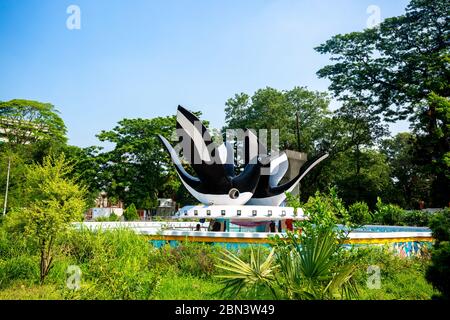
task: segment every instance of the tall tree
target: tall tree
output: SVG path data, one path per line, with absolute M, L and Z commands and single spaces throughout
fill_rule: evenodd
M 24 197 L 26 199 L 23 207 L 17 208 L 8 217 L 12 224 L 16 223 L 24 226 L 24 235 L 34 243 L 39 251 L 40 261 L 40 279 L 42 285 L 53 264 L 54 256 L 54 248 L 56 240 L 69 228 L 71 222 L 77 221 L 81 221 L 83 212 L 86 208 L 86 204 L 84 200 L 84 189 L 79 187 L 74 181 L 67 177 L 71 170 L 71 168 L 65 160 L 63 154 L 56 158 L 50 157 L 45 158 L 42 165 L 36 164 L 27 166 Z M 17 232 L 21 228 L 15 228 Z
M 413 133 L 404 132 L 398 134 L 392 138 L 383 140 L 381 144 L 381 151 L 386 157 L 390 168 L 391 176 L 394 186 L 391 193 L 386 195 L 383 199 L 387 199 L 390 203 L 395 203 L 405 208 L 417 209 L 419 205 L 419 201 L 424 200 L 429 198 L 430 184 L 428 177 L 415 161 L 415 148 L 417 138 Z
M 347 204 L 359 201 L 365 201 L 371 205 L 375 205 L 377 193 L 382 193 L 390 186 L 389 169 L 385 163 L 385 157 L 376 151 L 376 147 L 383 137 L 388 133 L 387 126 L 380 121 L 379 117 L 368 112 L 366 105 L 354 100 L 350 100 L 334 113 L 333 117 L 324 121 L 321 132 L 321 137 L 317 142 L 317 148 L 330 154 L 329 158 L 320 166 L 305 177 L 301 188 L 302 192 L 301 196 L 304 201 L 317 190 L 323 191 L 330 186 L 336 185 L 339 194 Z
M 101 170 L 104 159 L 100 153 L 102 149 L 101 147 L 94 146 L 83 148 L 75 146 L 65 145 L 60 151 L 64 153 L 65 157 L 72 167 L 70 174 L 70 177 L 74 179 L 79 184 L 86 188 L 86 197 L 89 204 L 93 205 L 96 198 L 98 197 L 99 193 L 102 189 Z
M 58 112 L 53 105 L 29 100 L 16 99 L 5 102 L 0 102 L 0 162 L 0 188 L 2 205 L 6 204 L 7 210 L 12 207 L 20 207 L 23 203 L 23 184 L 25 180 L 24 172 L 25 164 L 30 164 L 34 162 L 41 162 L 48 155 L 61 149 L 67 142 L 65 125 Z M 8 166 L 10 170 L 8 189 L 5 182 L 8 175 Z
M 54 106 L 48 103 L 43 103 L 30 100 L 15 99 L 7 102 L 0 102 L 0 139 L 14 145 L 22 145 L 45 140 L 49 140 L 65 144 L 67 140 L 66 135 L 66 128 L 64 123 Z
M 114 149 L 99 155 L 101 164 L 100 174 L 102 185 L 109 195 L 124 201 L 126 205 L 134 204 L 140 208 L 147 207 L 149 202 L 155 203 L 156 197 L 175 198 L 181 202 L 185 201 L 176 196 L 186 195 L 178 190 L 182 187 L 169 156 L 158 139 L 156 134 L 160 134 L 170 139 L 175 132 L 176 124 L 175 116 L 159 117 L 151 119 L 122 119 L 115 128 L 109 131 L 103 131 L 97 136 L 102 141 L 108 141 L 115 144 Z
M 408 6 L 404 15 L 385 19 L 377 28 L 368 29 L 343 35 L 337 35 L 316 48 L 317 52 L 331 54 L 334 64 L 326 66 L 318 71 L 319 77 L 325 77 L 331 80 L 330 90 L 341 100 L 355 99 L 363 103 L 376 113 L 383 115 L 385 120 L 390 121 L 405 119 L 412 121 L 416 131 L 421 133 L 423 139 L 418 136 L 417 147 L 417 156 L 422 163 L 427 165 L 433 180 L 434 190 L 431 194 L 438 196 L 433 199 L 434 205 L 447 205 L 450 192 L 450 182 L 445 174 L 449 169 L 444 159 L 450 148 L 448 129 L 448 100 L 450 96 L 450 73 L 449 52 L 450 18 L 448 7 L 448 0 L 412 0 Z
M 266 88 L 257 90 L 251 97 L 245 93 L 237 94 L 234 97 L 227 100 L 225 109 L 226 117 L 226 125 L 224 129 L 242 129 L 246 128 L 259 130 L 260 129 L 279 129 L 279 136 L 280 148 L 285 149 L 291 149 L 312 154 L 315 150 L 314 145 L 316 140 L 320 137 L 321 127 L 321 123 L 326 116 L 330 113 L 328 109 L 329 100 L 326 94 L 321 92 L 311 91 L 304 87 L 296 87 L 288 91 L 281 91 L 268 87 Z M 297 114 L 299 118 L 299 129 L 300 145 L 298 145 L 297 136 Z

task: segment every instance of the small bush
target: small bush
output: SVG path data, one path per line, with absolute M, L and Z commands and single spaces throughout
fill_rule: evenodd
M 429 282 L 437 289 L 441 292 L 440 298 L 449 299 L 450 297 L 450 273 L 449 269 L 450 265 L 450 242 L 445 241 L 440 243 L 437 247 L 432 250 L 432 255 L 431 259 L 432 263 L 427 270 L 426 277 Z
M 349 206 L 348 210 L 349 212 L 350 217 L 350 221 L 358 225 L 363 225 L 370 224 L 372 221 L 372 217 L 370 213 L 368 205 L 364 202 L 356 202 Z
M 378 199 L 377 197 L 376 210 L 374 214 L 374 218 L 375 222 L 386 225 L 401 225 L 403 224 L 402 220 L 405 212 L 403 209 L 396 205 L 392 204 L 384 204 L 379 197 Z
M 433 236 L 438 242 L 445 241 L 450 241 L 450 208 L 445 208 L 445 209 L 436 213 L 431 217 L 429 222 L 429 226 L 432 230 Z
M 240 247 L 237 252 L 237 256 L 242 260 L 246 262 L 250 262 L 252 249 L 252 247 L 254 252 L 255 250 L 255 246 L 250 245 L 248 246 Z M 262 246 L 260 248 L 260 253 L 261 253 L 260 257 L 261 261 L 262 263 L 269 254 L 272 248 L 268 247 Z
M 108 216 L 103 216 L 95 218 L 95 221 L 98 222 L 113 222 L 118 221 L 120 220 L 118 216 L 114 213 L 112 213 Z
M 436 239 L 431 255 L 431 259 L 432 263 L 427 270 L 427 279 L 433 286 L 439 290 L 441 294 L 437 297 L 446 299 L 450 299 L 450 272 L 449 268 L 450 264 L 450 209 L 448 208 L 435 214 L 430 220 L 430 227 L 433 233 L 433 237 Z
M 412 211 L 404 211 L 404 213 L 402 219 L 402 224 L 409 226 L 428 226 L 429 222 L 430 213 L 423 211 L 418 210 L 414 210 Z
M 24 255 L 22 256 L 14 257 L 7 260 L 1 261 L 0 259 L 0 288 L 6 287 L 16 280 L 24 280 L 31 283 L 39 282 L 39 258 L 36 256 L 28 256 Z
M 137 210 L 134 204 L 133 203 L 129 206 L 128 206 L 124 212 L 124 218 L 128 221 L 134 221 L 139 220 L 139 216 L 137 212 Z
M 216 271 L 215 266 L 217 262 L 220 248 L 206 244 L 198 243 L 185 242 L 173 248 L 169 246 L 166 246 L 153 252 L 149 261 L 150 269 L 159 269 L 166 268 L 182 274 L 189 275 L 201 278 L 207 278 L 213 275 Z
M 109 221 L 119 221 L 120 219 L 118 215 L 117 215 L 113 212 L 112 212 L 109 217 Z
M 346 226 L 352 226 L 349 214 L 342 201 L 338 196 L 336 191 L 334 188 L 330 188 L 329 193 L 324 193 L 316 192 L 314 196 L 309 197 L 308 201 L 303 206 L 304 212 L 308 219 L 308 220 L 298 224 L 303 228 L 309 228 L 309 226 L 316 226 L 320 228 L 334 228 L 336 224 L 342 224 Z
M 150 246 L 146 239 L 130 230 L 119 229 L 94 232 L 89 230 L 73 231 L 63 245 L 65 253 L 82 269 L 83 277 L 83 283 L 80 290 L 72 293 L 66 293 L 70 298 L 81 299 L 150 299 L 160 280 L 160 274 L 149 268 L 148 261 Z
M 369 246 L 351 249 L 347 254 L 347 258 L 353 260 L 357 266 L 357 270 L 355 277 L 359 285 L 360 290 L 359 299 L 382 300 L 405 299 L 430 299 L 435 293 L 432 286 L 426 281 L 425 274 L 426 269 L 429 264 L 428 259 L 412 257 L 402 258 L 397 255 L 387 247 L 380 247 Z M 373 273 L 368 273 L 367 268 L 373 266 L 379 267 L 380 273 L 380 289 L 369 288 L 367 284 L 368 277 L 373 275 Z

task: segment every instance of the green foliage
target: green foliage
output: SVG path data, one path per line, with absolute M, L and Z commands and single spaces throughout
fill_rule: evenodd
M 118 215 L 116 215 L 113 211 L 109 216 L 109 221 L 119 221 L 120 219 Z
M 446 207 L 446 209 L 435 214 L 430 220 L 430 228 L 432 229 L 433 235 L 436 241 L 432 253 L 432 258 L 431 256 L 432 263 L 428 268 L 426 276 L 428 281 L 436 288 L 440 291 L 440 298 L 446 299 L 450 299 L 450 269 L 449 271 L 450 262 L 450 209 Z
M 170 268 L 175 272 L 200 278 L 209 278 L 216 272 L 215 264 L 217 263 L 219 254 L 219 248 L 208 244 L 185 242 L 173 248 L 169 246 L 164 246 L 163 248 L 154 250 L 150 257 L 150 261 L 149 261 L 151 269 L 159 269 Z
M 187 274 L 182 274 L 175 272 L 168 271 L 162 278 L 154 297 L 157 300 L 196 300 L 217 299 L 217 295 L 215 293 L 219 290 L 221 285 L 214 279 L 197 278 Z
M 95 221 L 98 222 L 113 222 L 120 221 L 120 217 L 113 212 L 108 216 L 103 216 L 95 218 Z
M 0 125 L 8 130 L 1 130 L 1 137 L 5 137 L 10 145 L 22 145 L 37 142 L 41 140 L 56 141 L 62 144 L 66 143 L 66 128 L 64 123 L 54 106 L 48 103 L 42 103 L 35 101 L 19 99 L 15 99 L 7 102 L 0 102 Z
M 184 203 L 186 195 L 179 179 L 169 156 L 157 137 L 158 133 L 170 140 L 176 129 L 176 120 L 174 115 L 169 117 L 159 117 L 151 119 L 122 119 L 116 127 L 109 131 L 103 131 L 97 135 L 100 141 L 105 141 L 115 144 L 114 150 L 98 155 L 97 160 L 101 165 L 101 169 L 98 175 L 102 188 L 107 192 L 109 197 L 115 197 L 123 201 L 127 206 L 133 203 L 140 208 L 150 209 L 148 205 L 154 205 L 158 196 L 169 198 L 177 197 L 177 201 Z
M 304 229 L 315 229 L 315 228 L 327 230 L 331 228 L 335 228 L 336 224 L 341 224 L 348 227 L 354 227 L 350 220 L 349 214 L 342 201 L 338 196 L 335 188 L 330 188 L 328 193 L 322 193 L 318 192 L 313 196 L 310 197 L 303 207 L 304 213 L 307 219 L 298 223 L 298 226 Z
M 365 300 L 404 300 L 417 300 L 430 299 L 435 292 L 430 284 L 428 284 L 425 278 L 425 271 L 429 263 L 428 258 L 417 258 L 413 257 L 405 258 L 401 258 L 393 252 L 387 247 L 364 246 L 358 247 L 346 252 L 346 261 L 356 264 L 355 280 L 358 284 L 359 291 L 359 295 L 358 299 Z M 369 266 L 374 266 L 379 267 L 380 273 L 380 289 L 368 288 L 367 283 L 368 277 L 374 274 L 367 271 Z
M 449 269 L 450 263 L 450 242 L 446 241 L 442 241 L 433 249 L 432 253 L 431 264 L 428 269 L 426 275 L 427 280 L 437 289 L 439 290 L 441 294 L 440 297 L 448 300 L 450 297 L 450 273 Z
M 294 208 L 294 213 L 297 214 L 298 210 L 301 206 L 301 202 L 299 196 L 293 195 L 292 193 L 288 192 L 286 192 L 286 205 L 290 207 Z
M 357 288 L 353 279 L 354 266 L 350 264 L 346 264 L 342 262 L 341 253 L 342 249 L 339 245 L 339 237 L 337 232 L 331 229 L 319 228 L 308 228 L 303 231 L 300 239 L 294 234 L 288 234 L 288 239 L 289 247 L 282 246 L 280 254 L 277 255 L 277 260 L 280 264 L 282 275 L 280 282 L 283 289 L 289 299 L 338 299 L 355 297 L 357 293 Z
M 409 211 L 404 211 L 402 219 L 402 223 L 403 225 L 412 226 L 428 226 L 431 213 L 424 211 L 416 210 L 413 210 Z
M 381 144 L 381 152 L 386 155 L 391 174 L 393 181 L 393 186 L 388 193 L 383 194 L 383 199 L 387 199 L 391 203 L 397 204 L 404 208 L 411 209 L 418 208 L 420 201 L 430 199 L 431 186 L 430 181 L 420 168 L 416 161 L 415 146 L 417 143 L 417 137 L 413 134 L 405 132 L 398 134 L 392 138 L 383 140 Z
M 31 241 L 35 242 L 41 255 L 41 283 L 43 282 L 52 265 L 53 259 L 53 247 L 57 237 L 66 231 L 71 222 L 81 220 L 84 209 L 85 211 L 84 190 L 71 180 L 67 178 L 67 174 L 70 172 L 71 168 L 66 162 L 62 154 L 59 158 L 47 157 L 42 165 L 37 164 L 29 166 L 26 173 L 26 182 L 25 189 L 27 202 L 26 207 L 18 208 L 10 214 L 13 216 L 21 216 L 15 220 L 23 222 L 24 228 L 24 235 Z
M 52 285 L 43 285 L 39 286 L 31 285 L 25 285 L 19 282 L 18 282 L 5 289 L 0 291 L 0 300 L 60 300 L 64 298 L 61 293 L 56 286 Z
M 87 191 L 87 200 L 89 204 L 93 206 L 94 202 L 103 186 L 101 182 L 101 167 L 104 160 L 100 153 L 101 147 L 97 147 L 93 146 L 85 148 L 81 148 L 76 146 L 67 146 L 69 145 L 63 147 L 61 151 L 63 152 L 67 161 L 71 163 L 72 169 L 70 176 L 75 179 L 77 183 L 86 187 Z
M 10 285 L 15 281 L 20 280 L 27 280 L 27 282 L 36 283 L 39 279 L 39 258 L 35 256 L 23 255 L 12 257 L 6 260 L 0 260 L 0 288 L 4 288 Z
M 335 162 L 331 164 L 336 170 L 334 178 L 339 195 L 347 205 L 356 202 L 366 202 L 370 208 L 374 207 L 376 202 L 377 196 L 387 194 L 392 188 L 392 182 L 389 175 L 390 169 L 386 161 L 385 156 L 377 151 L 371 150 L 356 150 L 340 153 L 336 158 Z
M 221 276 L 224 286 L 221 291 L 222 295 L 235 296 L 244 291 L 255 295 L 263 289 L 270 292 L 275 299 L 283 298 L 292 299 L 338 299 L 355 297 L 357 293 L 357 287 L 353 277 L 355 269 L 353 265 L 344 261 L 342 257 L 342 246 L 340 245 L 348 230 L 336 230 L 336 224 L 340 223 L 350 228 L 354 226 L 349 220 L 350 216 L 342 202 L 337 195 L 335 189 L 331 188 L 329 194 L 316 193 L 315 197 L 310 197 L 308 201 L 303 207 L 307 219 L 296 223 L 297 228 L 301 228 L 301 232 L 287 232 L 286 237 L 275 237 L 273 249 L 265 258 L 261 260 L 259 248 L 255 255 L 252 251 L 250 261 L 246 262 L 228 251 L 217 267 L 228 271 Z
M 377 28 L 371 28 L 342 35 L 336 35 L 316 48 L 318 52 L 332 55 L 333 64 L 328 65 L 319 70 L 317 74 L 322 78 L 328 78 L 331 82 L 330 89 L 338 99 L 345 102 L 354 101 L 366 106 L 367 114 L 382 115 L 388 122 L 410 118 L 417 138 L 414 148 L 414 162 L 420 166 L 419 172 L 429 180 L 428 199 L 423 199 L 435 207 L 447 205 L 449 201 L 450 187 L 446 154 L 450 148 L 448 124 L 450 86 L 448 81 L 449 75 L 448 33 L 449 29 L 448 0 L 412 0 L 406 9 L 405 14 L 383 20 Z
M 226 128 L 235 129 L 241 129 L 245 128 L 256 129 L 280 129 L 280 147 L 287 149 L 293 149 L 309 153 L 314 151 L 314 142 L 320 137 L 321 123 L 322 120 L 329 112 L 328 108 L 329 100 L 326 93 L 311 91 L 303 87 L 296 87 L 288 91 L 279 91 L 273 88 L 269 87 L 257 90 L 251 97 L 244 93 L 236 94 L 234 97 L 227 100 L 225 109 L 226 117 Z M 296 114 L 298 114 L 301 125 L 301 132 L 299 136 L 300 141 L 297 141 L 297 135 Z
M 348 211 L 349 211 L 350 221 L 358 225 L 363 225 L 370 224 L 372 220 L 372 217 L 370 213 L 369 208 L 366 203 L 362 202 L 357 202 L 349 206 Z
M 84 299 L 149 299 L 158 285 L 161 275 L 149 269 L 148 258 L 150 247 L 146 239 L 130 230 L 121 229 L 110 231 L 93 232 L 83 229 L 79 231 L 72 231 L 64 241 L 60 243 L 63 251 L 72 261 L 82 269 L 83 279 L 80 290 L 74 292 L 66 291 L 67 298 Z
M 391 204 L 384 204 L 379 197 L 377 199 L 376 210 L 374 213 L 374 220 L 380 224 L 391 225 L 402 225 L 402 219 L 404 212 L 399 206 Z
M 217 276 L 222 279 L 223 286 L 220 292 L 223 296 L 230 297 L 238 296 L 242 291 L 247 295 L 257 296 L 264 291 L 270 292 L 273 299 L 338 299 L 356 297 L 357 289 L 353 276 L 355 269 L 353 265 L 343 263 L 339 257 L 341 250 L 337 240 L 337 234 L 333 229 L 315 228 L 310 228 L 303 231 L 300 237 L 293 233 L 288 233 L 287 238 L 279 240 L 270 253 L 262 259 L 259 246 L 255 254 L 252 250 L 249 263 L 244 261 L 231 252 L 226 252 L 225 257 L 217 267 L 226 271 L 224 274 Z
M 23 198 L 25 179 L 26 165 L 25 160 L 21 153 L 8 150 L 2 150 L 2 147 L 0 143 L 0 181 L 3 183 L 0 183 L 0 203 L 2 210 L 4 203 L 4 197 L 6 189 L 6 183 L 8 167 L 8 163 L 10 160 L 10 176 L 8 192 L 8 196 L 7 211 L 15 207 L 20 207 L 24 205 L 24 196 Z
M 429 226 L 433 233 L 433 237 L 437 242 L 446 241 L 450 241 L 450 208 L 445 208 L 445 209 L 434 214 L 430 219 Z
M 139 216 L 137 212 L 137 210 L 133 202 L 130 206 L 128 206 L 124 212 L 124 216 L 127 221 L 134 221 L 139 220 Z
M 246 295 L 252 294 L 254 296 L 258 296 L 262 289 L 269 289 L 276 300 L 278 298 L 275 289 L 275 285 L 276 281 L 275 277 L 275 273 L 278 267 L 275 262 L 274 251 L 273 249 L 265 258 L 266 259 L 261 258 L 261 251 L 259 245 L 255 250 L 251 249 L 249 262 L 245 262 L 232 252 L 228 251 L 224 251 L 224 258 L 220 258 L 220 263 L 216 265 L 216 267 L 226 271 L 227 273 L 216 276 L 221 279 L 223 286 L 220 291 L 221 295 L 229 298 L 238 296 L 243 289 L 246 291 Z

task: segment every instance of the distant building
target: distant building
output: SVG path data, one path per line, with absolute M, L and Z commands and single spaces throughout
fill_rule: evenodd
M 39 139 L 39 136 L 36 135 L 36 132 L 44 133 L 48 133 L 48 128 L 30 121 L 22 120 L 18 120 L 4 117 L 0 117 L 0 142 L 11 142 L 21 144 L 28 144 L 35 141 Z M 11 139 L 7 137 L 14 137 L 14 141 L 10 141 Z
M 113 213 L 120 217 L 123 215 L 124 210 L 123 206 L 123 202 L 119 201 L 115 203 L 110 202 L 105 191 L 101 191 L 95 201 L 95 207 L 91 208 L 86 212 L 85 217 L 86 220 L 94 220 L 98 218 L 104 217 L 108 217 Z
M 177 207 L 176 203 L 173 199 L 167 198 L 158 198 L 158 206 L 155 213 L 157 215 L 166 216 L 173 215 L 177 211 Z

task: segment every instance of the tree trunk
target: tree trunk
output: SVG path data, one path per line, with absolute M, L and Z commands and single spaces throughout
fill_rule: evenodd
M 42 240 L 41 244 L 40 265 L 40 284 L 42 285 L 51 268 L 53 259 L 51 252 L 52 248 L 53 240 L 52 237 L 47 244 L 47 240 Z

